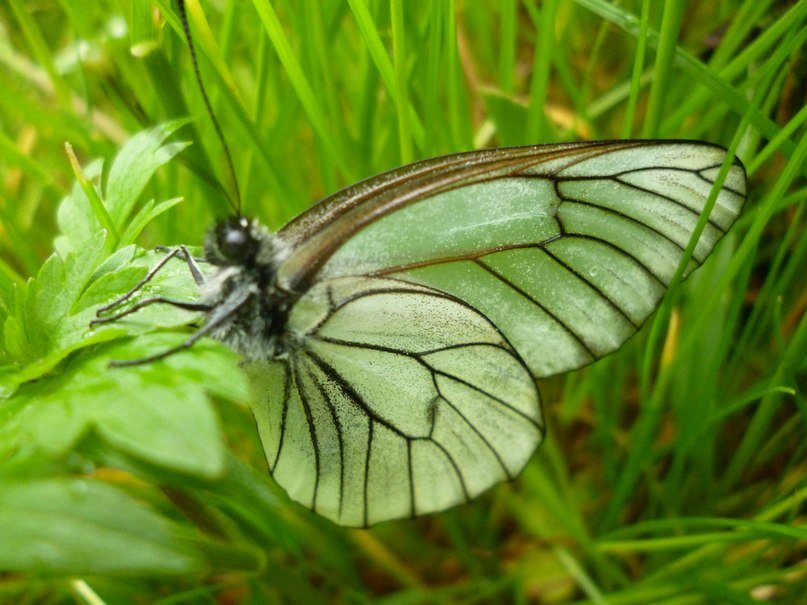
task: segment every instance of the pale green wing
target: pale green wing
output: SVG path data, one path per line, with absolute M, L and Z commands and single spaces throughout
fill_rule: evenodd
M 280 270 L 280 280 L 291 290 L 302 291 L 319 281 L 346 276 L 389 276 L 438 289 L 468 303 L 498 327 L 538 378 L 583 366 L 617 349 L 653 311 L 678 266 L 725 157 L 725 149 L 708 144 L 688 141 L 618 141 L 551 145 L 474 152 L 430 160 L 395 170 L 344 190 L 295 220 L 278 234 L 293 250 Z M 701 263 L 737 217 L 745 199 L 745 171 L 736 161 L 719 193 L 687 271 Z
M 539 399 L 533 379 L 580 367 L 618 348 L 652 312 L 679 264 L 726 154 L 722 148 L 695 142 L 623 141 L 540 146 L 475 152 L 420 162 L 379 176 L 342 191 L 302 215 L 277 234 L 289 253 L 278 271 L 278 285 L 299 296 L 286 325 L 286 358 L 252 366 L 257 394 L 253 408 L 273 475 L 294 499 L 341 524 L 359 526 L 441 510 L 471 498 L 497 482 L 517 475 L 543 435 Z M 722 187 L 688 269 L 702 262 L 739 213 L 745 197 L 745 172 L 736 162 Z
M 287 333 L 296 342 L 285 359 L 248 365 L 256 391 L 253 409 L 272 474 L 293 499 L 340 524 L 362 527 L 386 520 L 436 512 L 471 499 L 494 484 L 518 475 L 542 437 L 543 425 L 537 388 L 525 364 L 498 329 L 474 308 L 442 292 L 391 279 L 350 277 L 320 282 L 298 301 L 289 318 Z

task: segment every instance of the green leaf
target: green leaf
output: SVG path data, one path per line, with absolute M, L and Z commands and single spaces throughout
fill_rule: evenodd
M 86 199 L 89 203 L 94 216 L 103 227 L 106 232 L 110 250 L 117 249 L 119 242 L 119 235 L 117 227 L 113 222 L 101 198 L 98 190 L 92 181 L 87 176 L 82 169 L 80 164 L 74 153 L 71 145 L 68 142 L 65 146 L 67 154 L 77 181 L 85 195 Z
M 57 331 L 61 323 L 69 316 L 73 314 L 73 308 L 87 285 L 96 269 L 104 259 L 106 235 L 102 230 L 90 237 L 76 253 L 67 255 L 62 263 L 53 262 L 53 275 L 41 271 L 37 278 L 38 289 L 36 299 L 36 315 L 31 319 L 43 323 L 51 333 Z M 58 336 L 51 341 L 57 346 L 61 345 Z
M 186 142 L 173 142 L 163 146 L 164 141 L 179 128 L 188 123 L 188 119 L 169 121 L 147 131 L 140 132 L 130 139 L 117 155 L 110 168 L 106 189 L 106 202 L 110 213 L 119 229 L 123 229 L 137 199 L 157 169 L 169 161 L 190 144 Z
M 134 246 L 128 246 L 105 261 L 94 273 L 93 280 L 85 289 L 73 307 L 74 314 L 80 312 L 85 315 L 79 320 L 81 329 L 88 329 L 90 320 L 95 318 L 96 305 L 105 305 L 115 300 L 134 286 L 166 255 L 160 251 L 145 251 Z M 157 296 L 164 296 L 176 299 L 192 301 L 199 299 L 199 289 L 192 276 L 186 263 L 178 257 L 168 263 L 126 304 L 114 311 L 122 311 L 139 300 Z M 125 329 L 127 334 L 137 334 L 159 327 L 176 327 L 184 325 L 198 318 L 198 314 L 163 305 L 158 305 L 145 308 L 121 321 L 95 328 L 95 332 L 110 329 Z
M 128 223 L 121 239 L 123 244 L 126 245 L 134 242 L 146 225 L 157 217 L 183 200 L 183 198 L 173 198 L 156 204 L 153 199 L 146 203 Z
M 58 252 L 51 255 L 42 266 L 36 278 L 29 280 L 28 284 L 19 290 L 14 311 L 5 320 L 3 330 L 9 363 L 15 364 L 18 369 L 16 377 L 7 376 L 4 382 L 6 394 L 17 384 L 36 378 L 49 371 L 70 352 L 83 346 L 99 341 L 99 337 L 88 332 L 89 315 L 78 317 L 73 315 L 72 308 L 103 257 L 105 237 L 104 232 L 99 232 L 75 253 L 68 253 L 65 261 Z M 101 340 L 106 339 L 110 335 L 102 335 Z
M 94 212 L 88 199 L 80 184 L 76 182 L 73 186 L 70 195 L 62 200 L 57 211 L 57 221 L 62 235 L 57 236 L 55 242 L 56 251 L 64 257 L 74 250 L 80 250 L 85 243 L 88 235 L 97 233 L 102 227 Z M 98 159 L 84 168 L 84 175 L 92 181 L 99 181 L 102 172 L 103 162 Z
M 39 272 L 15 298 L 19 301 L 14 311 L 6 319 L 3 329 L 8 361 L 16 367 L 15 371 L 0 375 L 0 394 L 9 395 L 19 384 L 39 378 L 52 370 L 71 353 L 94 344 L 162 328 L 183 326 L 196 318 L 196 314 L 170 307 L 150 307 L 122 321 L 90 329 L 90 322 L 95 319 L 97 307 L 113 301 L 136 284 L 165 254 L 161 252 L 145 252 L 132 246 L 120 250 L 103 262 L 104 244 L 102 231 L 76 252 L 68 252 L 65 262 L 57 252 L 47 260 Z M 187 300 L 197 300 L 199 292 L 186 264 L 179 259 L 169 263 L 156 275 L 133 301 L 160 295 Z
M 176 328 L 193 320 L 198 315 L 166 306 L 151 306 L 122 320 L 90 329 L 97 306 L 111 302 L 139 282 L 165 253 L 143 252 L 130 245 L 102 262 L 104 247 L 103 231 L 64 259 L 56 252 L 15 299 L 19 302 L 5 323 L 4 333 L 17 371 L 5 368 L 1 374 L 4 395 L 9 398 L 0 409 L 0 451 L 7 454 L 24 447 L 45 451 L 52 457 L 62 456 L 77 446 L 90 430 L 124 452 L 158 466 L 192 475 L 216 477 L 223 469 L 223 447 L 219 433 L 218 422 L 206 393 L 211 391 L 225 397 L 246 398 L 247 389 L 233 354 L 222 345 L 198 343 L 193 350 L 157 363 L 130 368 L 110 369 L 107 363 L 113 359 L 146 357 L 180 342 L 184 335 L 155 334 L 121 342 L 123 336 L 148 333 L 159 327 Z M 144 298 L 161 295 L 190 300 L 198 298 L 198 289 L 185 263 L 178 259 L 168 262 L 128 305 Z M 73 352 L 110 340 L 120 341 L 70 360 L 60 374 L 51 372 Z
M 173 575 L 195 573 L 203 569 L 203 560 L 187 541 L 183 541 L 172 526 L 151 509 L 120 490 L 100 482 L 86 479 L 65 478 L 22 481 L 0 481 L 0 569 L 12 571 L 55 574 L 146 573 L 158 575 Z
M 514 146 L 527 144 L 525 137 L 524 125 L 527 119 L 528 111 L 527 107 L 517 102 L 509 96 L 493 91 L 483 93 L 484 102 L 491 119 L 496 124 L 496 136 L 498 144 L 502 146 Z
M 235 354 L 219 343 L 208 341 L 199 343 L 188 353 L 174 355 L 162 361 L 128 368 L 109 368 L 110 359 L 140 358 L 163 350 L 179 342 L 176 334 L 152 334 L 110 345 L 74 360 L 61 374 L 24 385 L 0 408 L 0 457 L 25 447 L 46 452 L 51 457 L 59 457 L 74 449 L 89 431 L 93 431 L 113 446 L 151 464 L 193 475 L 215 477 L 224 470 L 224 451 L 216 415 L 206 393 L 211 392 L 230 399 L 244 400 L 247 396 L 247 388 Z

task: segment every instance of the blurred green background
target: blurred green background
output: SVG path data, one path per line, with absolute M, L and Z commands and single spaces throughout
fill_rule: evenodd
M 807 2 L 538 0 L 187 0 L 201 71 L 232 152 L 246 210 L 276 229 L 316 200 L 352 182 L 416 159 L 482 147 L 605 138 L 695 138 L 734 149 L 749 170 L 750 190 L 745 212 L 706 264 L 669 297 L 659 313 L 619 352 L 583 370 L 541 383 L 550 436 L 519 479 L 461 507 L 426 519 L 388 523 L 367 531 L 341 529 L 288 501 L 268 475 L 234 358 L 220 347 L 205 345 L 179 361 L 146 369 L 134 387 L 99 363 L 83 365 L 69 350 L 34 372 L 4 346 L 0 376 L 27 376 L 16 395 L 10 386 L 0 404 L 0 601 L 11 603 L 621 603 L 802 603 L 807 587 L 805 360 L 807 356 L 807 239 L 804 235 L 807 159 Z M 199 244 L 211 222 L 228 211 L 225 192 L 233 187 L 212 124 L 206 116 L 171 0 L 8 0 L 0 5 L 0 317 L 7 341 L 29 280 L 53 251 L 60 201 L 78 199 L 65 141 L 92 179 L 91 160 L 110 160 L 134 134 L 173 119 L 192 118 L 172 139 L 193 144 L 157 171 L 140 200 L 185 199 L 153 221 L 138 239 L 140 245 Z M 182 414 L 205 419 L 199 431 L 165 420 L 171 404 L 134 391 L 169 382 Z M 68 399 L 76 384 L 87 386 L 84 399 Z M 211 404 L 200 384 L 215 394 Z

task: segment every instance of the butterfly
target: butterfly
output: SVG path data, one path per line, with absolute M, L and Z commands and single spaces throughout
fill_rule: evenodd
M 421 161 L 372 177 L 326 198 L 274 233 L 238 211 L 208 232 L 204 254 L 214 271 L 206 279 L 184 247 L 174 250 L 133 291 L 100 311 L 118 307 L 172 256 L 184 256 L 201 288 L 201 303 L 151 299 L 98 322 L 115 321 L 148 303 L 161 302 L 206 313 L 205 325 L 181 346 L 118 366 L 154 361 L 209 335 L 228 344 L 243 356 L 254 394 L 251 405 L 271 474 L 293 500 L 341 525 L 357 527 L 437 512 L 471 500 L 497 483 L 516 478 L 542 440 L 546 429 L 536 380 L 583 367 L 618 349 L 652 313 L 673 279 L 726 158 L 726 149 L 708 143 L 682 140 L 627 140 L 552 144 L 473 151 Z M 746 198 L 746 173 L 736 158 L 729 169 L 683 275 L 700 265 L 738 217 Z
M 239 215 L 222 221 L 207 236 L 204 255 L 215 271 L 206 281 L 196 269 L 204 301 L 185 306 L 208 314 L 206 323 L 183 347 L 208 334 L 241 352 L 254 390 L 253 412 L 272 475 L 292 499 L 342 525 L 363 527 L 387 520 L 437 512 L 472 499 L 495 484 L 517 476 L 543 438 L 545 425 L 536 380 L 585 366 L 618 349 L 652 313 L 672 279 L 726 156 L 723 147 L 692 141 L 628 140 L 554 144 L 475 151 L 426 160 L 376 176 L 329 196 L 273 234 L 256 221 Z M 737 218 L 747 194 L 743 164 L 734 160 L 684 274 L 699 266 Z

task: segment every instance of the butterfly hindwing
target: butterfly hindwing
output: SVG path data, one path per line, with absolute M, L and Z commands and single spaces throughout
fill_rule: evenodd
M 257 398 L 274 411 L 255 413 L 272 473 L 292 498 L 343 525 L 364 526 L 388 519 L 426 514 L 469 500 L 496 483 L 517 475 L 541 439 L 543 426 L 537 388 L 524 363 L 496 327 L 473 308 L 445 293 L 392 279 L 370 278 L 340 278 L 319 283 L 299 301 L 289 319 L 289 329 L 298 341 L 284 360 L 251 364 Z

